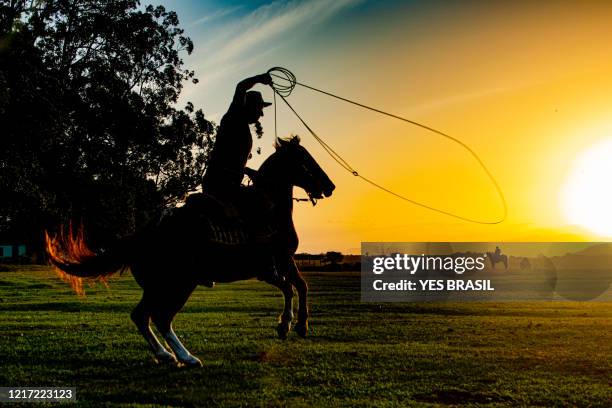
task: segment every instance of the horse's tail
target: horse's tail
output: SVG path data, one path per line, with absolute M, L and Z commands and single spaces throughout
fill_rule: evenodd
M 96 253 L 89 249 L 85 243 L 82 225 L 75 236 L 70 227 L 68 236 L 63 235 L 63 227 L 59 235 L 51 236 L 45 231 L 46 250 L 50 261 L 59 277 L 68 282 L 78 295 L 84 295 L 83 279 L 99 280 L 105 283 L 107 277 L 118 271 L 122 271 L 128 267 L 127 249 L 129 241 L 125 239 L 117 241 L 113 248 L 101 253 Z

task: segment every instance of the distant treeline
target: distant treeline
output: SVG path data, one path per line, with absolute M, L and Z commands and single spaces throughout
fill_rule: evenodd
M 300 270 L 305 271 L 361 271 L 361 257 L 358 255 L 345 255 L 339 252 L 334 251 L 330 251 L 325 253 L 317 254 L 300 253 L 295 255 L 295 260 Z

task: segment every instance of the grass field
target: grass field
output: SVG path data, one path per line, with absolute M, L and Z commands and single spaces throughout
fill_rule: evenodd
M 305 274 L 311 288 L 311 336 L 305 340 L 292 333 L 286 342 L 275 339 L 276 318 L 282 307 L 282 295 L 274 289 L 255 281 L 218 285 L 215 289 L 199 288 L 175 321 L 175 331 L 193 353 L 204 361 L 203 369 L 179 369 L 155 365 L 145 344 L 128 317 L 141 292 L 130 275 L 111 280 L 109 290 L 100 285 L 88 290 L 86 298 L 78 298 L 46 267 L 35 267 L 0 273 L 0 386 L 76 386 L 80 406 L 126 405 L 205 406 L 396 406 L 400 405 L 575 406 L 612 406 L 612 303 L 593 302 L 475 303 L 449 304 L 368 304 L 359 302 L 359 276 L 355 274 Z

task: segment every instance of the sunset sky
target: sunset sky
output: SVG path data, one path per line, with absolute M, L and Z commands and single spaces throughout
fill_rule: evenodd
M 604 226 L 608 208 L 612 208 L 605 155 L 583 156 L 612 138 L 612 2 L 541 1 L 357 1 L 355 0 L 293 2 L 168 1 L 161 3 L 178 12 L 181 23 L 195 43 L 194 53 L 185 60 L 195 70 L 200 84 L 186 86 L 181 102 L 191 101 L 217 122 L 226 111 L 237 82 L 277 65 L 289 68 L 302 82 L 426 124 L 461 139 L 476 151 L 496 177 L 508 200 L 508 219 L 500 225 L 473 225 L 402 202 L 350 175 L 328 157 L 287 108 L 279 103 L 279 131 L 281 136 L 296 133 L 338 187 L 333 196 L 314 207 L 303 203 L 296 205 L 294 218 L 301 241 L 299 251 L 318 252 L 327 250 L 358 253 L 361 241 L 575 241 L 575 240 L 609 240 L 611 228 L 595 232 L 580 220 L 582 215 L 601 218 Z M 439 136 L 298 87 L 288 99 L 322 138 L 344 156 L 362 174 L 408 197 L 448 211 L 475 218 L 494 219 L 501 215 L 502 207 L 492 185 L 468 153 Z M 263 147 L 248 165 L 254 168 L 273 151 L 273 108 L 268 108 L 262 122 L 265 131 L 264 139 L 255 140 L 254 148 Z M 600 157 L 600 166 L 586 171 L 576 170 L 581 162 L 591 163 L 589 157 Z M 586 203 L 568 204 L 575 191 L 585 197 Z M 592 184 L 567 181 L 587 173 Z M 272 100 L 272 90 L 259 86 L 266 99 Z M 611 203 L 589 211 L 589 202 Z

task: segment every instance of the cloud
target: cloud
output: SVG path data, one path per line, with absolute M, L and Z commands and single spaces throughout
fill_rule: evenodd
M 267 50 L 272 46 L 277 47 L 291 38 L 295 38 L 301 35 L 343 11 L 361 2 L 363 0 L 337 0 L 333 2 L 325 0 L 315 0 L 306 2 L 278 0 L 271 3 L 264 5 L 241 17 L 229 22 L 222 28 L 203 46 L 202 61 L 199 65 L 206 70 L 234 63 L 238 60 L 248 59 L 251 57 Z
M 468 92 L 460 94 L 452 95 L 429 101 L 427 101 L 416 106 L 412 106 L 408 109 L 412 114 L 419 113 L 419 114 L 435 110 L 457 105 L 479 99 L 515 90 L 518 86 L 506 86 L 502 87 L 496 87 Z
M 241 5 L 237 6 L 229 7 L 217 10 L 210 14 L 204 16 L 191 23 L 190 26 L 193 26 L 219 19 L 229 15 L 244 7 Z
M 205 86 L 218 80 L 218 79 L 255 65 L 259 59 L 263 58 L 277 49 L 279 47 L 271 47 L 255 56 L 247 57 L 238 61 L 229 62 L 225 63 L 223 69 L 213 70 L 208 70 L 209 72 L 198 78 L 200 86 Z
M 516 92 L 524 89 L 542 85 L 550 84 L 556 82 L 555 80 L 545 79 L 543 80 L 532 80 L 518 81 L 511 83 L 507 83 L 503 86 L 494 87 L 479 89 L 472 91 L 448 96 L 424 102 L 417 105 L 413 105 L 405 107 L 405 111 L 409 111 L 413 114 L 417 113 L 419 114 L 462 104 L 467 102 L 471 102 L 480 99 L 487 98 L 510 92 Z
M 293 41 L 304 37 L 343 12 L 365 0 L 337 0 L 333 2 L 325 0 L 299 1 L 290 0 L 276 0 L 248 12 L 237 13 L 230 8 L 220 10 L 211 15 L 208 21 L 223 16 L 222 24 L 199 24 L 196 36 L 192 36 L 197 49 L 189 59 L 188 63 L 190 68 L 195 70 L 199 81 L 198 85 L 186 84 L 180 100 L 191 100 L 197 104 L 204 105 L 211 111 L 224 111 L 225 107 L 220 102 L 230 97 L 234 89 L 225 79 L 231 76 L 234 80 L 238 77 L 252 74 L 256 67 L 269 66 L 266 62 L 275 60 L 281 48 L 286 48 Z

